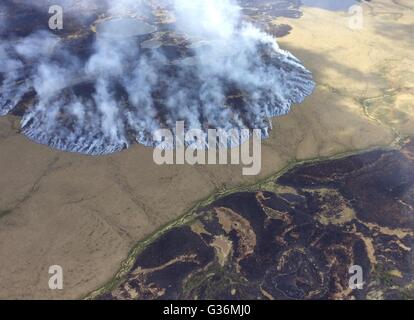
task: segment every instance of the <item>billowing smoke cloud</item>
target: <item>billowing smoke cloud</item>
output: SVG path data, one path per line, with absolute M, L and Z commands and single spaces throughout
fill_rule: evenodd
M 117 22 L 116 27 L 111 26 L 111 19 L 98 25 L 98 33 L 86 57 L 81 57 L 65 45 L 65 41 L 47 31 L 38 31 L 26 37 L 0 43 L 0 115 L 5 115 L 18 107 L 22 100 L 32 97 L 34 102 L 24 113 L 22 120 L 22 132 L 31 139 L 58 149 L 95 155 L 112 153 L 123 149 L 136 142 L 150 146 L 154 145 L 153 132 L 161 128 L 174 129 L 177 121 L 185 121 L 187 128 L 206 130 L 212 128 L 228 130 L 234 128 L 261 128 L 264 137 L 268 135 L 270 117 L 287 113 L 293 103 L 299 103 L 312 92 L 314 85 L 311 75 L 293 55 L 280 49 L 274 39 L 243 20 L 239 6 L 231 0 L 161 0 L 157 1 L 117 0 L 107 0 L 109 14 L 113 17 L 129 17 Z M 156 33 L 164 35 L 166 30 L 182 41 L 178 48 L 186 54 L 177 54 L 168 46 L 155 45 L 150 49 L 143 45 L 143 38 Z M 151 26 L 141 19 L 155 13 L 166 12 L 173 17 L 174 23 L 167 26 L 155 23 Z

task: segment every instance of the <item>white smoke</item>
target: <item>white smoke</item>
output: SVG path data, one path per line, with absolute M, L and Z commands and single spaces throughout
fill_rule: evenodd
M 314 84 L 309 73 L 294 56 L 278 47 L 276 40 L 243 20 L 239 6 L 232 0 L 164 0 L 155 1 L 119 0 L 106 0 L 109 14 L 116 17 L 129 16 L 145 17 L 153 10 L 168 9 L 176 19 L 173 32 L 193 41 L 186 47 L 193 52 L 188 58 L 171 60 L 163 50 L 143 50 L 134 37 L 110 36 L 98 35 L 93 46 L 93 52 L 84 62 L 62 45 L 58 37 L 46 31 L 37 32 L 25 38 L 0 44 L 0 116 L 11 112 L 25 95 L 33 91 L 36 95 L 36 104 L 26 111 L 22 120 L 22 132 L 35 141 L 46 144 L 58 149 L 96 155 L 120 151 L 135 142 L 153 146 L 152 133 L 161 128 L 174 129 L 177 121 L 185 121 L 187 127 L 193 129 L 261 128 L 265 137 L 268 133 L 270 117 L 287 113 L 292 103 L 300 103 L 313 89 Z M 228 95 L 240 95 L 236 103 L 229 103 Z

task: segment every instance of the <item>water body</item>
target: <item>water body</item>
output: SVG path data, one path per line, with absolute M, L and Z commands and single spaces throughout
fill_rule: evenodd
M 151 11 L 147 17 L 156 17 L 154 23 L 157 27 L 129 16 L 96 22 L 97 39 L 89 23 L 77 26 L 75 37 L 67 37 L 64 42 L 38 22 L 31 29 L 40 31 L 36 33 L 22 32 L 20 42 L 24 44 L 24 51 L 13 42 L 2 42 L 0 48 L 0 116 L 10 113 L 22 115 L 21 132 L 31 140 L 60 150 L 95 155 L 100 155 L 118 152 L 136 143 L 154 147 L 153 132 L 161 128 L 174 129 L 176 121 L 185 121 L 187 128 L 213 128 L 227 130 L 237 128 L 256 128 L 262 130 L 263 137 L 267 137 L 270 129 L 269 118 L 288 113 L 291 105 L 301 103 L 315 89 L 312 74 L 290 53 L 275 48 L 274 43 L 261 33 L 255 33 L 254 39 L 247 29 L 240 27 L 241 15 L 229 22 L 233 32 L 230 38 L 221 38 L 219 25 L 211 26 L 213 45 L 191 48 L 192 42 L 187 34 L 180 35 L 175 31 L 188 29 L 186 20 L 180 22 L 181 27 L 174 24 L 169 25 L 170 31 L 155 34 L 163 19 Z M 208 16 L 193 13 L 187 17 L 192 28 L 210 20 Z M 140 44 L 150 39 L 154 41 L 147 47 L 157 49 L 156 55 L 152 50 L 141 50 Z M 69 16 L 65 21 L 66 25 L 74 25 L 82 19 Z M 11 19 L 11 30 L 18 30 L 19 22 Z M 195 63 L 179 62 L 195 54 Z M 5 7 L 10 12 L 14 11 L 14 2 Z M 32 13 L 28 8 L 21 13 L 31 17 Z M 227 8 L 219 9 L 219 14 L 227 15 Z M 106 12 L 95 12 L 97 18 Z M 126 38 L 133 38 L 132 41 L 118 41 Z M 50 79 L 50 75 L 56 75 L 56 79 Z
M 119 38 L 124 37 L 130 37 L 141 36 L 149 34 L 154 32 L 158 29 L 156 27 L 139 20 L 132 18 L 123 18 L 119 19 L 115 19 L 109 20 L 103 22 L 98 25 L 97 30 L 98 34 L 109 37 Z
M 346 11 L 351 7 L 354 5 L 360 3 L 354 0 L 340 0 L 342 1 L 334 0 L 301 0 L 301 1 L 304 6 L 315 7 L 329 10 L 334 11 Z

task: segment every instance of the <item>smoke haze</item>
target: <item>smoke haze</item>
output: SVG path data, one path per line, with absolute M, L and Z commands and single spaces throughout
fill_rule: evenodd
M 106 0 L 107 15 L 97 26 L 98 33 L 88 38 L 91 47 L 80 54 L 63 39 L 45 28 L 23 37 L 14 37 L 0 43 L 0 116 L 11 112 L 31 96 L 33 102 L 22 114 L 22 132 L 30 139 L 57 149 L 94 155 L 108 154 L 122 150 L 135 143 L 153 146 L 153 132 L 162 128 L 174 129 L 177 121 L 185 121 L 186 128 L 207 130 L 211 128 L 229 130 L 233 128 L 260 128 L 266 138 L 269 130 L 269 118 L 287 113 L 292 104 L 300 103 L 315 88 L 311 75 L 293 55 L 279 48 L 274 38 L 262 32 L 242 18 L 240 6 L 232 0 L 162 0 L 158 1 Z M 180 56 L 170 46 L 154 45 L 149 49 L 143 45 L 154 35 L 162 35 L 166 30 L 180 40 Z M 149 17 L 155 17 L 161 13 L 166 13 L 175 22 L 163 24 Z M 118 20 L 113 27 L 109 18 L 127 17 L 128 20 Z M 65 21 L 71 19 L 75 11 L 71 10 Z M 8 24 L 7 20 L 0 23 L 0 30 Z M 67 0 L 62 5 L 73 5 L 73 1 Z M 93 0 L 83 2 L 92 4 Z

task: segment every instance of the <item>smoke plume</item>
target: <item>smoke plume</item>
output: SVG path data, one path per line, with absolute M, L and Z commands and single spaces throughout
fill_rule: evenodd
M 153 132 L 164 127 L 174 131 L 177 121 L 184 121 L 188 129 L 203 129 L 206 133 L 209 128 L 229 130 L 235 128 L 261 128 L 264 137 L 268 136 L 270 118 L 288 112 L 292 104 L 300 103 L 315 88 L 311 75 L 294 55 L 279 48 L 276 40 L 243 19 L 240 6 L 232 0 L 160 0 L 156 1 L 134 0 L 106 0 L 104 17 L 88 25 L 92 17 L 73 17 L 86 27 L 78 42 L 71 42 L 74 37 L 62 36 L 43 27 L 23 36 L 10 36 L 0 43 L 0 116 L 22 110 L 21 131 L 30 139 L 57 149 L 94 155 L 108 154 L 122 150 L 134 143 L 154 146 Z M 66 22 L 72 18 L 74 1 L 66 0 L 62 4 L 72 8 Z M 88 0 L 84 3 L 101 8 L 94 0 Z M 0 23 L 0 30 L 11 24 L 6 20 Z M 73 44 L 82 43 L 79 48 Z M 89 30 L 96 29 L 96 34 Z

